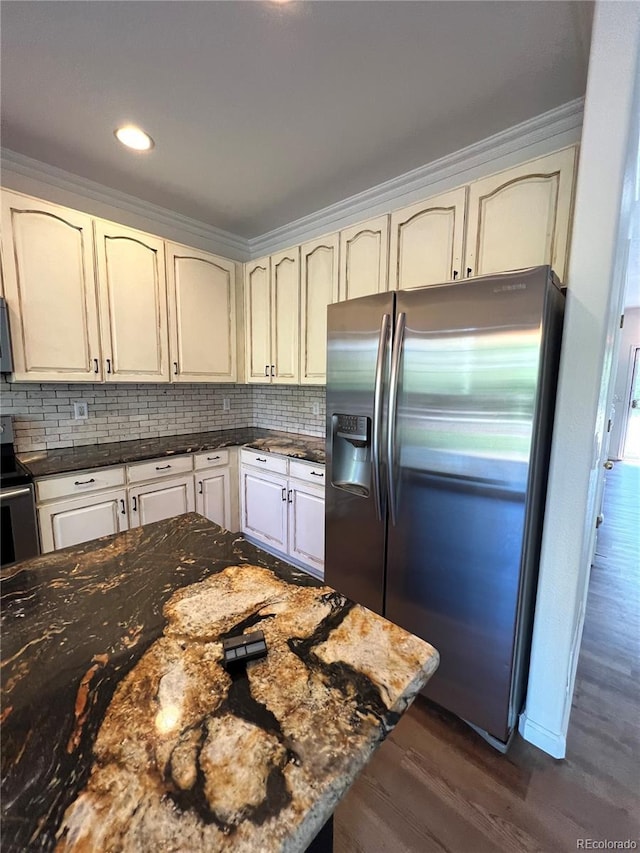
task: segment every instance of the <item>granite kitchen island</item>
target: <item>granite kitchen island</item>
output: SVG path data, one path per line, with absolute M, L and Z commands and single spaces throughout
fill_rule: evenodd
M 304 851 L 376 748 L 392 728 L 437 667 L 438 653 L 424 642 L 198 515 L 189 514 L 23 562 L 2 581 L 2 837 L 4 850 L 161 851 Z M 268 645 L 267 657 L 226 670 L 222 665 L 222 641 L 230 635 L 262 629 Z

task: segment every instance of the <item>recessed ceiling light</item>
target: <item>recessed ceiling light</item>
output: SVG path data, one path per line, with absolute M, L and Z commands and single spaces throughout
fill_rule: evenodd
M 138 151 L 147 151 L 154 147 L 155 144 L 152 138 L 145 132 L 139 128 L 132 125 L 129 125 L 118 128 L 114 132 L 115 137 L 124 145 Z

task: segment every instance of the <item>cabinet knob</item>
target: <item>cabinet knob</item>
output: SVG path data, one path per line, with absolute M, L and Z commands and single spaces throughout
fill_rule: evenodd
M 468 267 L 466 272 L 467 276 L 468 277 L 472 275 L 472 268 Z
M 455 270 L 453 272 L 453 280 L 456 280 L 459 274 L 459 271 Z
M 612 461 L 608 460 L 604 463 L 604 468 L 607 470 L 611 470 L 614 468 L 614 464 Z

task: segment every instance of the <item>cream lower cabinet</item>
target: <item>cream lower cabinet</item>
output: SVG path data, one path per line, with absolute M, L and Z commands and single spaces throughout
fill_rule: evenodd
M 195 487 L 196 512 L 224 528 L 233 531 L 239 531 L 237 455 L 237 448 L 227 448 L 219 450 L 204 452 L 195 455 L 194 460 L 196 471 L 194 475 Z
M 237 378 L 236 325 L 236 295 L 235 264 L 225 259 L 169 242 L 166 246 L 166 270 L 167 274 L 172 382 L 235 382 Z
M 242 450 L 240 475 L 241 509 L 241 531 L 279 555 L 309 570 L 322 577 L 324 564 L 324 466 L 284 458 L 267 454 L 257 454 L 253 451 Z
M 164 481 L 151 484 L 141 485 L 129 491 L 129 506 L 131 522 L 131 527 L 138 527 L 186 513 L 195 511 L 194 481 L 192 475 L 179 478 L 171 478 Z
M 121 532 L 129 528 L 126 489 L 121 489 L 56 501 L 40 506 L 38 512 L 42 551 L 44 553 L 79 544 L 104 536 Z

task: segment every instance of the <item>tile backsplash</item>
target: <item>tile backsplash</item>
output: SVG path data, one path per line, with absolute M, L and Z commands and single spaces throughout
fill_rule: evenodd
M 176 385 L 126 384 L 9 383 L 4 377 L 0 384 L 0 406 L 2 413 L 13 416 L 16 449 L 20 452 L 186 433 L 231 427 L 257 426 L 323 436 L 325 428 L 325 388 L 320 386 L 264 386 L 221 384 L 186 384 Z M 73 405 L 77 400 L 88 404 L 88 419 L 74 420 Z M 229 410 L 224 409 L 224 400 L 229 400 Z

